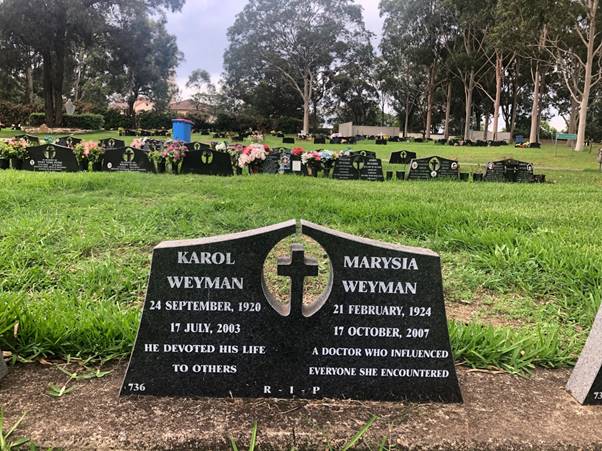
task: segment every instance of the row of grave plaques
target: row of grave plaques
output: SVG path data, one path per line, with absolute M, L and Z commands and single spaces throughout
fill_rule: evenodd
M 188 153 L 182 164 L 181 172 L 185 174 L 194 174 L 228 176 L 234 175 L 235 163 L 229 153 L 217 151 L 203 143 L 189 143 Z M 417 159 L 414 152 L 401 151 L 392 154 L 390 164 L 409 164 L 408 180 L 429 180 L 441 178 L 460 179 L 459 162 L 437 156 Z M 384 181 L 382 161 L 372 151 L 357 151 L 336 159 L 333 164 L 332 177 L 339 180 L 359 180 Z M 33 171 L 54 172 L 74 172 L 79 170 L 78 162 L 70 147 L 53 144 L 27 148 L 29 156 L 25 162 L 24 169 Z M 128 147 L 111 147 L 123 145 L 123 141 L 111 140 L 104 141 L 103 171 L 154 172 L 154 166 L 145 151 Z M 532 164 L 511 159 L 489 163 L 483 179 L 487 181 L 510 182 L 532 182 L 537 181 Z M 308 175 L 308 165 L 303 165 L 299 156 L 292 155 L 288 149 L 274 149 L 261 165 L 260 172 L 267 173 L 293 173 Z

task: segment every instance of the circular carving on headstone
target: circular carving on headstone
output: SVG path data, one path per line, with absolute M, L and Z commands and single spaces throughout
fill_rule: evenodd
M 489 170 L 493 170 L 494 168 L 494 163 L 490 162 L 491 163 L 488 163 L 487 167 Z
M 452 162 L 451 165 L 451 169 L 453 170 L 457 170 L 458 168 L 458 163 L 456 162 Z
M 413 163 L 412 161 L 411 168 L 415 170 L 418 169 L 418 162 L 414 161 Z
M 35 166 L 35 161 L 34 160 L 30 160 L 29 164 L 32 166 Z
M 286 276 L 278 276 L 279 258 L 292 258 L 291 246 L 296 243 L 302 244 L 305 252 L 304 257 L 317 260 L 318 266 L 318 277 L 308 277 L 304 278 L 303 309 L 307 316 L 310 316 L 321 308 L 331 292 L 333 284 L 333 273 L 330 259 L 323 247 L 311 238 L 297 235 L 286 238 L 278 243 L 269 253 L 264 263 L 262 275 L 262 287 L 266 297 L 274 308 L 280 313 L 286 316 L 284 312 L 289 311 L 291 307 L 290 302 L 291 278 Z
M 530 173 L 531 172 L 533 171 L 533 165 L 529 164 L 528 166 L 527 164 L 527 169 Z
M 430 175 L 431 175 L 432 178 L 436 178 L 438 176 L 438 172 L 436 171 L 432 171 Z
M 107 168 L 110 169 L 112 169 L 113 166 L 111 162 L 108 162 L 107 164 Z

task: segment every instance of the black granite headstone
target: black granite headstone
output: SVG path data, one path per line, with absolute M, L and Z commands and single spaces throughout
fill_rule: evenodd
M 314 138 L 314 144 L 326 144 L 326 138 L 322 136 L 320 137 L 318 137 Z
M 55 142 L 55 144 L 59 146 L 72 148 L 81 143 L 82 139 L 74 137 L 68 136 L 69 137 L 64 137 L 58 138 Z
M 359 171 L 354 164 L 355 159 L 349 156 L 341 156 L 335 161 L 333 173 L 333 178 L 339 180 L 357 180 L 360 176 Z
M 448 178 L 459 179 L 459 165 L 457 161 L 435 156 L 421 159 L 412 160 L 408 177 L 408 180 L 430 180 L 442 178 Z
M 353 157 L 357 157 L 376 158 L 376 152 L 373 151 L 361 150 L 359 151 L 353 151 L 348 154 Z
M 153 172 L 153 165 L 146 152 L 135 148 L 127 147 L 128 148 L 114 149 L 107 149 L 104 154 L 103 159 L 103 171 L 116 172 Z
M 405 150 L 400 150 L 402 151 L 393 152 L 390 157 L 389 164 L 410 164 L 412 160 L 417 159 L 417 153 Z
M 288 174 L 292 172 L 292 158 L 290 150 L 286 149 L 272 149 L 263 163 L 261 172 L 268 174 L 276 174 L 281 173 Z
M 108 139 L 103 139 L 99 141 L 100 146 L 106 149 L 121 149 L 126 147 L 126 143 L 122 140 L 120 140 L 112 138 L 106 138 Z
M 290 137 L 284 137 L 282 141 L 284 145 L 285 144 L 293 144 L 295 143 L 295 139 Z
M 63 147 L 51 144 L 27 148 L 28 156 L 24 159 L 23 170 L 45 172 L 75 172 L 79 171 L 79 166 L 75 154 L 71 148 Z
M 39 145 L 40 140 L 39 139 L 37 136 L 30 135 L 24 134 L 25 135 L 21 135 L 15 136 L 15 139 L 23 139 L 29 143 L 27 144 L 34 145 Z
M 581 404 L 590 405 L 602 405 L 602 307 L 598 313 L 585 346 L 567 385 L 567 389 Z
M 484 181 L 503 182 L 516 182 L 531 183 L 535 182 L 535 178 L 533 172 L 534 169 L 531 163 L 524 162 L 511 159 L 504 160 L 488 163 L 486 172 L 484 176 Z
M 380 159 L 372 158 L 365 158 L 362 162 L 362 166 L 360 170 L 360 179 L 370 181 L 384 181 L 382 162 Z
M 153 395 L 298 398 L 346 398 L 395 401 L 401 400 L 463 402 L 450 347 L 443 297 L 440 257 L 433 252 L 359 238 L 302 221 L 302 232 L 317 241 L 330 257 L 330 275 L 328 287 L 311 305 L 303 302 L 304 279 L 318 275 L 317 262 L 305 256 L 302 245 L 293 245 L 290 256 L 278 259 L 278 274 L 291 278 L 290 302 L 283 304 L 273 297 L 266 285 L 263 272 L 266 257 L 278 242 L 296 232 L 297 222 L 290 221 L 269 227 L 230 235 L 186 241 L 160 243 L 154 250 L 149 284 L 137 339 L 121 391 L 122 395 Z
M 181 173 L 186 174 L 196 174 L 222 176 L 233 176 L 234 174 L 231 157 L 229 153 L 211 149 L 211 147 L 201 143 L 192 143 L 186 145 L 190 149 L 183 160 Z
M 375 144 L 378 145 L 387 145 L 388 141 L 389 140 L 383 139 L 376 139 Z

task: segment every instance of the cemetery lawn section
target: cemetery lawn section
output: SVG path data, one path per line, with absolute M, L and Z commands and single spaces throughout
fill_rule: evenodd
M 452 346 L 457 361 L 476 368 L 498 368 L 521 375 L 537 367 L 567 367 L 576 362 L 602 298 L 602 208 L 602 175 L 596 172 L 594 154 L 570 152 L 566 159 L 554 156 L 554 148 L 528 151 L 525 159 L 554 167 L 573 166 L 562 171 L 544 170 L 551 183 L 530 185 L 450 182 L 350 182 L 308 177 L 261 175 L 226 178 L 123 173 L 42 174 L 8 170 L 0 172 L 0 346 L 22 361 L 79 357 L 109 360 L 126 357 L 131 353 L 144 298 L 153 247 L 162 241 L 204 237 L 257 228 L 293 219 L 302 219 L 356 235 L 389 242 L 433 249 L 442 256 L 445 296 Z M 417 151 L 419 157 L 435 153 L 484 164 L 495 156 L 523 156 L 510 148 L 451 148 L 429 144 L 353 147 L 375 149 L 383 156 L 402 148 Z

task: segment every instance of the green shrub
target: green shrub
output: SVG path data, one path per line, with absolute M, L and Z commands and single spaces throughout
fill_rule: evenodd
M 152 111 L 148 112 L 143 112 L 137 115 L 137 119 L 138 127 L 145 130 L 164 129 L 171 129 L 172 125 L 172 120 L 176 117 L 170 113 L 160 113 Z
M 126 129 L 131 129 L 136 128 L 133 119 L 125 114 L 121 114 L 119 111 L 111 109 L 107 111 L 103 114 L 104 118 L 104 128 L 107 130 L 117 130 L 121 128 Z
M 72 115 L 64 115 L 63 122 L 63 127 L 90 130 L 99 130 L 103 128 L 104 124 L 104 116 L 97 114 L 76 114 Z M 29 124 L 34 127 L 42 125 L 47 121 L 44 113 L 32 113 L 29 117 Z
M 36 107 L 32 105 L 25 105 L 4 101 L 0 101 L 0 123 L 8 127 L 14 124 L 22 124 L 26 122 L 30 114 L 34 111 Z

